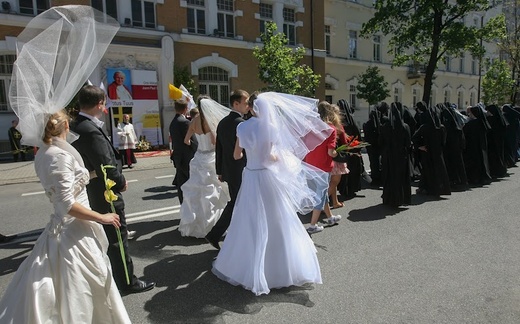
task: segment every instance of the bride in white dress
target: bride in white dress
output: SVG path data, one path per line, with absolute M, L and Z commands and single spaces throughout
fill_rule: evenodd
M 65 140 L 68 132 L 68 116 L 62 111 L 50 116 L 46 129 L 46 143 L 41 146 L 35 158 L 35 168 L 42 185 L 54 208 L 50 221 L 36 242 L 31 253 L 20 266 L 0 301 L 0 323 L 131 323 L 116 285 L 113 280 L 110 263 L 107 255 L 108 243 L 102 224 L 120 226 L 118 214 L 100 214 L 90 209 L 85 187 L 89 180 L 89 174 L 78 152 Z
M 69 131 L 69 120 L 63 109 L 71 100 L 97 66 L 120 26 L 116 20 L 103 14 L 90 6 L 71 5 L 52 7 L 32 19 L 16 39 L 17 59 L 14 63 L 9 92 L 9 103 L 21 122 L 18 126 L 22 136 L 22 144 L 40 148 L 35 158 L 35 169 L 42 185 L 54 208 L 50 221 L 36 242 L 31 253 L 20 266 L 0 301 L 0 323 L 131 323 L 116 285 L 112 277 L 110 262 L 106 253 L 109 244 L 101 224 L 120 226 L 118 214 L 100 214 L 90 209 L 86 188 L 89 178 L 89 174 L 80 155 L 66 140 Z
M 327 138 L 330 133 L 329 127 L 322 122 L 316 110 L 317 100 L 290 95 L 269 92 L 260 94 L 254 103 L 253 117 L 240 124 L 237 129 L 237 144 L 234 154 L 235 159 L 241 158 L 243 148 L 247 154 L 247 163 L 227 234 L 212 270 L 216 276 L 234 285 L 240 285 L 258 295 L 269 293 L 271 288 L 276 288 L 322 282 L 320 269 L 314 245 L 296 212 L 308 213 L 328 189 L 328 174 L 301 161 L 304 156 Z
M 215 169 L 215 131 L 219 121 L 229 113 L 229 109 L 219 104 L 207 96 L 199 96 L 198 101 L 199 115 L 194 118 L 191 123 L 185 138 L 185 143 L 189 146 L 191 137 L 194 133 L 198 141 L 198 148 L 193 158 L 190 162 L 190 173 L 189 180 L 181 186 L 185 198 L 181 205 L 179 230 L 182 236 L 189 236 L 199 238 L 204 238 L 218 220 L 229 199 L 227 184 L 218 180 Z

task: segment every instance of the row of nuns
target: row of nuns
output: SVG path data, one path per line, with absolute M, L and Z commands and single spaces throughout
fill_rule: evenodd
M 369 119 L 363 126 L 366 141 L 371 144 L 367 149 L 371 169 L 372 185 L 383 187 L 382 203 L 394 206 L 409 205 L 411 201 L 411 180 L 419 179 L 417 193 L 438 196 L 451 194 L 451 190 L 464 190 L 471 186 L 488 185 L 492 180 L 508 176 L 507 169 L 516 165 L 519 158 L 520 126 L 520 108 L 505 104 L 501 109 L 496 105 L 485 106 L 478 104 L 461 113 L 454 104 L 444 103 L 429 107 L 423 102 L 417 103 L 414 114 L 399 102 L 394 102 L 390 106 L 384 102 L 371 112 Z

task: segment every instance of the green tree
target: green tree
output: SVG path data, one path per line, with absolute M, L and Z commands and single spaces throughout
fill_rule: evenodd
M 507 62 L 500 60 L 493 60 L 492 62 L 488 59 L 486 63 L 487 71 L 482 79 L 483 101 L 486 105 L 491 104 L 495 104 L 502 105 L 509 101 L 513 90 L 514 81 L 511 76 L 511 72 Z
M 381 32 L 386 35 L 390 35 L 389 46 L 389 53 L 394 54 L 393 64 L 399 66 L 409 62 L 426 65 L 424 82 L 423 101 L 429 102 L 434 73 L 437 67 L 438 62 L 448 55 L 457 57 L 468 51 L 474 56 L 481 58 L 485 52 L 482 41 L 490 41 L 498 37 L 502 37 L 506 31 L 502 14 L 492 18 L 484 26 L 464 25 L 464 17 L 471 13 L 478 12 L 482 14 L 490 8 L 490 1 L 484 0 L 449 1 L 445 0 L 376 0 L 375 5 L 376 12 L 369 21 L 363 24 L 361 36 L 370 37 L 377 32 Z
M 505 14 L 506 29 L 507 31 L 505 36 L 499 44 L 500 51 L 507 55 L 507 59 L 511 68 L 512 79 L 516 80 L 520 79 L 520 18 L 518 13 L 520 12 L 520 0 L 503 0 L 503 11 Z M 515 81 L 513 95 L 510 102 L 516 103 L 518 96 L 518 85 Z
M 189 70 L 187 66 L 180 66 L 174 65 L 174 85 L 179 88 L 181 84 L 189 91 L 192 96 L 196 99 L 198 95 L 198 92 L 195 83 Z
M 275 23 L 270 22 L 265 24 L 265 31 L 261 36 L 263 46 L 254 48 L 253 55 L 259 61 L 258 70 L 259 79 L 268 84 L 264 90 L 269 91 L 273 91 L 306 96 L 314 96 L 315 89 L 319 83 L 320 75 L 314 73 L 312 69 L 308 66 L 300 63 L 305 54 L 305 49 L 300 47 L 293 49 L 287 46 L 288 41 L 286 37 L 283 33 L 277 33 L 277 28 Z
M 380 75 L 380 69 L 376 66 L 368 67 L 366 71 L 358 76 L 359 78 L 358 84 L 356 88 L 358 92 L 356 97 L 366 100 L 370 106 L 374 105 L 388 97 L 390 93 L 387 87 L 389 83 L 384 80 L 384 76 Z

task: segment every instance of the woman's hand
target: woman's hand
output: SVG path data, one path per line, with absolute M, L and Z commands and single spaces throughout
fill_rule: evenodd
M 101 215 L 100 223 L 106 225 L 112 225 L 117 228 L 119 228 L 121 224 L 120 225 L 120 220 L 118 215 L 114 213 L 107 213 Z

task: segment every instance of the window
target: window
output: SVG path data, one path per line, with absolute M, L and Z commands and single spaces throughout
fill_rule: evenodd
M 230 94 L 229 81 L 229 73 L 223 69 L 218 67 L 210 66 L 199 69 L 199 93 L 209 95 L 213 99 L 225 106 L 229 106 L 229 98 Z
M 381 36 L 376 35 L 376 36 L 373 37 L 373 60 L 376 62 L 381 62 Z
M 350 85 L 349 87 L 350 91 L 349 98 L 350 104 L 352 108 L 352 109 L 356 109 L 357 104 L 357 100 L 356 87 L 355 85 Z
M 13 64 L 16 59 L 16 55 L 0 55 L 0 111 L 8 111 L 9 109 L 8 98 L 8 94 L 11 77 L 12 72 L 13 68 Z
M 206 34 L 205 12 L 204 7 L 205 9 L 205 0 L 188 0 L 187 2 L 188 6 L 187 11 L 188 32 L 191 33 L 202 34 Z
M 446 71 L 451 71 L 451 57 L 447 56 L 445 58 Z
M 466 57 L 462 56 L 459 61 L 459 71 L 460 73 L 464 73 L 465 58 Z
M 330 55 L 331 37 L 330 27 L 329 25 L 325 25 L 325 46 L 326 54 L 329 55 Z
M 32 15 L 35 16 L 41 13 L 50 8 L 48 1 L 49 0 L 19 0 L 19 6 L 20 14 Z
M 349 58 L 357 58 L 357 31 L 351 31 L 353 30 L 349 31 Z
M 264 33 L 265 31 L 265 23 L 273 20 L 273 8 L 272 4 L 259 3 L 260 25 L 260 33 Z
M 333 96 L 331 95 L 326 95 L 325 97 L 325 101 L 327 101 L 327 102 L 332 104 L 333 102 Z
M 233 0 L 217 0 L 217 5 L 218 11 L 217 15 L 218 23 L 218 32 L 220 36 L 232 38 L 235 36 L 234 27 L 234 19 Z
M 445 104 L 447 102 L 451 102 L 451 91 L 446 89 L 445 91 L 444 89 L 444 100 Z
M 117 12 L 117 0 L 91 0 L 91 6 L 96 9 L 102 12 L 103 12 L 117 20 L 118 19 Z
M 137 27 L 154 28 L 156 27 L 155 16 L 155 6 L 154 2 L 152 2 L 141 0 L 131 0 L 132 16 L 132 26 Z
M 395 86 L 394 89 L 393 93 L 394 92 L 393 96 L 394 98 L 394 102 L 401 102 L 402 94 L 402 90 L 399 86 Z
M 283 16 L 284 22 L 283 27 L 283 31 L 288 40 L 288 44 L 291 45 L 296 45 L 296 35 L 295 14 L 295 9 L 283 8 Z
M 419 100 L 419 90 L 417 88 L 413 88 L 412 91 L 412 99 L 413 103 L 412 101 L 413 106 L 417 106 L 416 105 Z
M 471 73 L 475 75 L 478 74 L 478 68 L 477 70 L 478 64 L 477 59 L 474 57 L 473 56 L 471 63 Z
M 476 104 L 476 93 L 473 91 L 471 91 L 470 94 L 470 106 L 475 106 Z
M 460 110 L 461 107 L 463 107 L 464 100 L 463 91 L 458 91 L 458 99 L 457 103 Z

